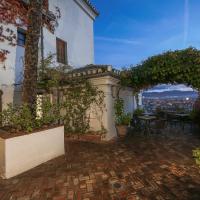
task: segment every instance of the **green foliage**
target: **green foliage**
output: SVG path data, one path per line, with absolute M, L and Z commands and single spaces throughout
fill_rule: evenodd
M 62 85 L 63 85 L 65 77 L 65 73 L 71 69 L 72 69 L 72 67 L 68 65 L 58 65 L 58 67 L 55 63 L 55 54 L 51 54 L 51 53 L 42 61 L 44 62 L 40 62 L 38 69 L 38 87 L 47 90 L 45 91 L 49 91 L 51 87 L 59 87 Z
M 128 125 L 126 126 L 130 125 L 131 118 L 132 118 L 130 113 L 123 113 L 123 115 L 122 115 L 118 118 L 117 119 L 116 123 L 119 125 Z
M 196 164 L 200 166 L 200 148 L 196 148 L 198 149 L 193 150 L 193 157 L 195 158 Z
M 140 108 L 136 108 L 138 109 L 135 109 L 133 115 L 136 116 L 140 116 L 144 114 L 144 109 Z
M 89 131 L 90 127 L 90 123 L 91 115 L 94 114 L 99 117 L 100 122 L 102 123 L 102 119 L 104 104 L 104 93 L 93 86 L 85 79 L 80 78 L 75 80 L 70 80 L 67 85 L 67 88 L 63 90 L 62 106 L 63 112 L 63 118 L 65 127 L 65 131 L 68 133 L 74 133 L 83 134 Z M 104 129 L 102 124 L 102 130 Z
M 190 116 L 190 117 L 194 123 L 198 125 L 200 128 L 200 94 L 193 107 L 192 113 L 191 111 Z
M 115 120 L 117 125 L 129 125 L 131 120 L 131 118 L 132 118 L 130 113 L 125 113 L 124 110 L 124 103 L 123 99 L 117 98 L 114 105 L 115 113 Z
M 196 89 L 200 89 L 200 51 L 194 48 L 189 48 L 184 50 L 170 51 L 159 55 L 153 56 L 144 61 L 140 64 L 136 66 L 132 66 L 128 69 L 123 71 L 121 74 L 121 83 L 124 85 L 132 86 L 136 92 L 142 89 L 147 89 L 158 84 L 164 83 L 168 83 L 173 84 L 183 83 Z
M 87 79 L 81 78 L 76 78 L 66 79 L 66 74 L 72 68 L 69 66 L 55 66 L 54 59 L 54 55 L 50 54 L 40 65 L 39 70 L 39 79 L 38 86 L 48 92 L 56 93 L 57 94 L 56 98 L 60 113 L 59 112 L 58 117 L 60 114 L 60 119 L 64 124 L 65 128 L 65 132 L 69 134 L 83 134 L 88 132 L 90 128 L 90 123 L 91 115 L 94 115 L 101 124 L 101 132 L 103 135 L 106 131 L 102 124 L 103 110 L 105 106 L 104 103 L 104 93 L 93 86 L 91 84 Z M 57 113 L 57 110 L 53 112 Z M 48 116 L 45 118 L 48 119 Z
M 51 104 L 51 103 L 48 98 L 43 98 L 41 106 L 37 109 L 37 113 L 35 115 L 33 114 L 31 109 L 30 108 L 27 104 L 24 104 L 20 106 L 14 106 L 11 104 L 8 105 L 6 109 L 3 110 L 0 114 L 0 119 L 2 128 L 8 130 L 8 131 L 17 133 L 18 132 L 24 132 L 28 133 L 33 131 L 33 130 L 42 128 L 46 126 L 48 126 L 57 125 L 58 123 L 59 118 L 58 109 L 57 105 Z M 39 116 L 38 115 L 37 117 L 38 113 L 40 113 Z
M 2 124 L 4 127 L 8 127 L 12 130 L 17 132 L 22 131 L 30 132 L 32 131 L 34 126 L 34 122 L 33 118 L 32 113 L 28 105 L 25 104 L 21 106 L 15 107 L 11 104 L 10 103 L 7 107 L 7 109 L 3 110 L 1 114 L 0 112 L 0 120 Z
M 124 103 L 123 99 L 119 98 L 117 98 L 114 105 L 115 112 L 115 116 L 119 117 L 119 116 L 123 115 L 124 111 Z
M 37 106 L 40 107 L 36 110 L 39 112 L 41 112 L 41 115 L 38 116 L 36 120 L 37 120 L 36 122 L 43 125 L 54 125 L 58 124 L 58 123 L 61 119 L 60 111 L 61 107 L 62 106 L 56 103 L 52 103 L 48 97 L 43 97 L 42 100 L 41 106 Z
M 200 128 L 200 110 L 195 110 L 194 108 L 190 114 L 190 117 L 195 124 L 196 122 L 197 126 L 198 124 Z

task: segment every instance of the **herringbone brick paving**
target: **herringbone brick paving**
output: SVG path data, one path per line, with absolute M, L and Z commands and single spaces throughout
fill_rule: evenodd
M 139 137 L 141 136 L 132 136 L 107 144 L 97 144 L 89 142 L 71 141 L 66 139 L 65 143 L 66 147 L 66 155 L 48 162 L 23 174 L 8 180 L 4 180 L 0 179 L 0 200 L 174 200 L 178 199 L 183 200 L 200 200 L 200 169 L 196 165 L 192 156 L 192 150 L 200 145 L 200 139 L 192 135 L 178 134 L 174 135 L 172 134 L 167 137 L 155 136 Z

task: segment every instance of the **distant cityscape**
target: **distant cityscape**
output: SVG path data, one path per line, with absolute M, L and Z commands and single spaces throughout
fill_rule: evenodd
M 198 93 L 193 91 L 183 91 L 185 92 L 179 91 L 169 91 L 165 92 L 144 92 L 142 95 L 142 100 L 143 108 L 144 108 L 146 112 L 153 112 L 158 108 L 160 108 L 164 110 L 173 111 L 177 111 L 190 112 L 193 108 L 193 106 L 198 96 Z

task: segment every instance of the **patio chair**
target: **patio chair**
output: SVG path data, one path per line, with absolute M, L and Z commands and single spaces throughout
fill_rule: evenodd
M 157 120 L 154 121 L 154 124 L 151 125 L 150 129 L 151 133 L 160 134 L 166 129 L 166 125 L 167 123 L 165 119 L 159 119 Z
M 180 124 L 180 120 L 174 115 L 169 113 L 167 115 L 168 126 L 169 124 L 170 128 L 175 128 Z
M 133 129 L 137 131 L 140 131 L 142 128 L 141 129 L 142 125 L 142 124 L 140 120 L 137 115 L 133 115 L 132 120 L 131 118 L 131 123 L 130 124 Z
M 190 131 L 194 130 L 193 129 L 193 122 L 191 118 L 189 117 L 191 116 L 184 116 L 186 117 L 183 117 L 180 119 L 181 123 L 182 130 L 184 131 L 186 127 L 187 128 L 188 125 L 190 127 Z

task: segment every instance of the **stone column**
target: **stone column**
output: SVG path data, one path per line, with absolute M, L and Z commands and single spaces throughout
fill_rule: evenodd
M 104 139 L 106 140 L 110 140 L 118 136 L 117 135 L 117 134 L 115 126 L 115 118 L 114 103 L 113 90 L 113 86 L 117 86 L 119 81 L 119 80 L 110 76 L 106 76 L 102 77 L 94 78 L 90 79 L 91 83 L 97 87 L 100 90 L 104 92 L 104 96 L 105 96 L 104 100 L 105 108 L 104 106 L 102 117 L 100 123 L 98 116 L 98 110 L 97 113 L 96 111 L 97 115 L 93 114 L 91 118 L 90 125 L 92 130 L 95 131 L 99 131 L 101 128 L 101 122 L 107 132 Z M 92 108 L 92 109 L 96 109 L 97 110 L 96 108 Z

